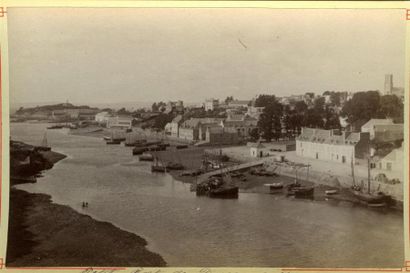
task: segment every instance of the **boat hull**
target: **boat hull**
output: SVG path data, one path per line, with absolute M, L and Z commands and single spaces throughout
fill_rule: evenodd
M 208 196 L 212 198 L 234 198 L 234 199 L 238 198 L 239 192 L 239 188 L 237 187 L 230 187 L 228 188 L 221 188 L 209 191 Z
M 166 172 L 166 168 L 162 166 L 151 166 L 151 172 L 157 172 L 164 173 Z

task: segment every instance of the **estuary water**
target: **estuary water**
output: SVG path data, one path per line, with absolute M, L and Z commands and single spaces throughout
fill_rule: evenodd
M 54 203 L 67 205 L 81 213 L 89 215 L 98 220 L 110 222 L 118 227 L 144 237 L 148 242 L 148 248 L 162 256 L 169 266 L 272 267 L 402 267 L 404 259 L 403 216 L 401 212 L 385 211 L 358 206 L 347 202 L 334 202 L 294 199 L 279 195 L 240 193 L 238 200 L 221 200 L 195 196 L 188 185 L 175 180 L 169 174 L 151 174 L 149 163 L 139 162 L 131 153 L 131 148 L 120 145 L 107 145 L 99 138 L 69 135 L 63 130 L 47 130 L 47 140 L 53 150 L 69 156 L 58 163 L 34 184 L 19 185 L 18 188 L 31 192 L 50 194 Z M 11 127 L 11 139 L 39 146 L 48 124 L 13 123 Z M 83 201 L 90 203 L 88 208 L 81 207 Z

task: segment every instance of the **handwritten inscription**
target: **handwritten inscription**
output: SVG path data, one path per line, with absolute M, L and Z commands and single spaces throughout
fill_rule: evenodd
M 83 273 L 113 273 L 118 271 L 120 270 L 114 269 L 109 269 L 95 270 L 92 268 L 88 268 L 80 272 Z
M 171 271 L 168 269 L 163 269 L 165 270 L 158 269 L 146 268 L 138 267 L 140 268 L 130 269 L 98 269 L 88 268 L 80 272 L 83 273 L 112 273 L 119 272 L 124 273 L 122 272 L 129 273 L 164 273 L 168 272 L 175 273 L 186 273 L 190 272 L 205 273 L 213 273 L 213 271 L 209 268 L 202 268 L 194 271 L 190 270 L 188 270 L 188 272 L 181 269 L 175 270 L 176 271 Z M 227 273 L 238 273 L 235 271 L 230 271 Z M 262 272 L 265 273 L 267 272 Z

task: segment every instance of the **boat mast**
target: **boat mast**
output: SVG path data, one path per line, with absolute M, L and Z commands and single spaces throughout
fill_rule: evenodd
M 355 180 L 354 169 L 353 155 L 352 154 L 351 161 L 351 166 L 352 176 L 353 182 L 353 186 L 356 186 Z
M 307 166 L 307 174 L 306 181 L 309 182 L 309 172 L 310 164 L 307 164 L 306 168 Z
M 41 146 L 46 147 L 48 147 L 47 138 L 47 130 L 44 134 L 43 140 L 42 141 Z
M 371 156 L 370 145 L 370 141 L 369 139 L 368 146 L 368 155 L 367 159 L 368 175 L 368 194 L 370 194 L 371 179 L 370 174 L 370 166 Z

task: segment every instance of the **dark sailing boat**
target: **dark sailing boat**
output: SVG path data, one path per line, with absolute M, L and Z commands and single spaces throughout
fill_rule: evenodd
M 119 139 L 115 139 L 114 136 L 114 132 L 112 132 L 111 137 L 111 139 L 107 141 L 106 142 L 107 145 L 118 144 L 122 143 L 121 142 L 121 140 Z
M 287 186 L 287 195 L 293 195 L 298 198 L 312 198 L 314 194 L 314 187 L 312 186 L 302 186 L 298 181 L 297 170 L 297 166 L 295 166 L 295 178 L 294 183 L 291 184 Z M 309 177 L 309 169 L 310 165 L 309 164 L 303 167 L 307 167 L 307 176 L 306 180 L 308 181 Z
M 198 184 L 196 188 L 196 192 L 197 196 L 204 195 L 213 198 L 219 198 L 234 199 L 238 198 L 239 192 L 239 188 L 233 182 L 228 170 L 221 167 L 221 173 L 217 176 L 212 176 L 208 178 L 208 180 L 202 183 Z
M 355 180 L 354 171 L 354 167 L 353 156 L 351 161 L 352 175 L 353 183 L 352 188 L 352 192 L 356 197 L 358 199 L 362 202 L 366 203 L 370 206 L 385 206 L 388 198 L 389 197 L 382 192 L 377 192 L 377 194 L 371 193 L 371 189 L 370 191 L 371 186 L 370 167 L 370 151 L 368 156 L 367 163 L 368 172 L 367 183 L 367 192 L 363 192 L 363 187 L 358 185 L 356 185 Z
M 47 136 L 47 132 L 45 132 L 41 143 L 40 146 L 37 147 L 37 150 L 44 151 L 50 151 L 51 149 L 52 148 L 48 146 Z
M 151 172 L 160 172 L 165 173 L 167 170 L 166 166 L 161 162 L 160 161 L 158 157 L 159 156 L 155 156 L 154 158 L 154 162 L 151 167 Z

